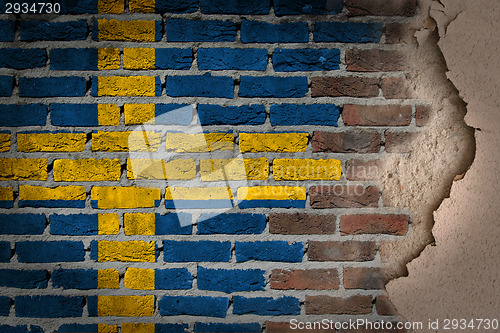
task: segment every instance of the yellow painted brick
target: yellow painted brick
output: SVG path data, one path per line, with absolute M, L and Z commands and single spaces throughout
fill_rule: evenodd
M 125 235 L 155 235 L 155 213 L 124 213 L 124 229 Z
M 153 316 L 155 305 L 155 299 L 154 295 L 142 296 L 107 296 L 98 296 L 98 316 L 110 316 L 133 317 Z
M 154 13 L 155 11 L 155 0 L 130 0 L 129 3 L 129 12 L 134 13 Z
M 118 270 L 114 269 L 101 269 L 103 270 L 98 270 L 98 289 L 118 289 L 120 288 L 119 281 L 119 274 Z
M 86 140 L 86 133 L 17 133 L 17 150 L 20 152 L 79 152 L 84 151 Z
M 308 140 L 308 133 L 239 133 L 239 147 L 241 152 L 302 152 L 306 151 Z
M 76 181 L 116 181 L 120 180 L 121 172 L 121 167 L 119 159 L 84 159 L 70 160 L 64 159 L 66 160 L 55 160 L 54 163 L 53 173 L 55 181 L 65 181 L 69 182 Z
M 12 201 L 14 200 L 13 189 L 12 187 L 0 187 L 0 200 L 3 201 Z
M 117 48 L 98 48 L 98 70 L 108 70 L 119 69 L 121 64 L 120 50 Z
M 9 133 L 0 133 L 0 152 L 10 151 L 11 139 L 11 134 Z
M 122 333 L 155 333 L 155 324 L 153 323 L 122 323 Z
M 118 325 L 99 324 L 98 324 L 98 333 L 118 333 Z
M 238 158 L 234 159 L 220 159 L 200 160 L 200 172 L 202 181 L 238 180 L 242 180 L 249 179 L 253 180 L 257 179 L 264 180 L 268 178 L 269 172 L 269 164 L 266 158 L 247 159 Z
M 124 2 L 124 0 L 99 0 L 98 3 L 98 12 L 101 13 L 115 14 L 119 14 L 123 13 L 125 7 Z
M 191 180 L 195 178 L 196 174 L 196 164 L 194 159 L 177 159 L 166 162 L 162 160 L 146 159 L 127 159 L 127 177 L 130 179 L 145 179 L 149 180 L 154 179 L 185 180 Z
M 84 186 L 60 186 L 53 188 L 39 186 L 23 185 L 19 185 L 19 200 L 86 200 L 86 194 Z
M 4 158 L 0 158 L 0 180 L 46 180 L 48 175 L 47 170 L 47 159 L 26 159 Z
M 242 187 L 238 188 L 237 192 L 237 196 L 238 200 L 306 200 L 306 188 L 297 186 L 255 186 L 253 187 Z
M 122 152 L 132 151 L 147 152 L 153 152 L 158 150 L 161 142 L 161 133 L 153 131 L 135 131 L 113 132 L 107 132 L 100 131 L 92 134 L 92 150 L 95 151 Z
M 263 158 L 250 158 L 244 159 L 245 166 L 247 174 L 247 179 L 252 180 L 267 180 L 269 176 L 269 162 L 267 158 L 261 157 Z
M 122 262 L 155 262 L 155 241 L 148 242 L 144 241 L 125 241 L 121 242 L 117 241 L 106 241 L 102 240 L 98 242 L 98 262 L 105 262 L 115 261 Z
M 165 198 L 167 200 L 218 200 L 233 199 L 232 190 L 228 187 L 188 187 L 169 187 L 166 189 Z
M 103 214 L 98 214 L 98 231 L 99 235 L 114 235 L 118 234 L 119 230 L 119 217 L 117 213 L 101 213 Z
M 274 159 L 273 164 L 273 175 L 275 180 L 340 180 L 341 172 L 341 161 L 334 159 L 321 159 L 317 160 L 311 159 Z
M 212 133 L 196 134 L 174 133 L 167 133 L 166 138 L 166 147 L 167 151 L 182 152 L 198 152 L 221 151 L 234 150 L 234 139 L 232 133 Z
M 157 202 L 161 199 L 161 193 L 160 189 L 152 188 L 129 186 L 131 187 L 120 187 L 110 186 L 102 187 L 94 186 L 91 191 L 92 206 L 95 208 L 104 209 L 108 209 L 147 208 L 155 207 Z
M 115 126 L 119 125 L 120 121 L 120 108 L 115 104 L 99 104 L 98 107 L 98 122 L 100 126 Z
M 125 125 L 133 125 L 149 123 L 152 124 L 154 123 L 155 113 L 155 104 L 124 104 L 124 111 Z
M 126 288 L 140 290 L 155 290 L 155 270 L 151 269 L 131 268 L 133 267 L 127 269 L 124 278 L 124 283 Z
M 124 48 L 123 61 L 124 65 L 124 69 L 135 70 L 148 70 L 155 69 L 155 49 L 151 48 Z M 154 0 L 153 3 L 154 6 Z
M 155 42 L 155 21 L 144 20 L 120 21 L 113 19 L 109 20 L 105 19 L 98 19 L 98 37 L 99 41 L 121 41 L 144 42 Z
M 157 78 L 154 76 L 100 76 L 97 78 L 98 82 L 98 96 L 119 96 L 123 97 L 130 96 L 149 97 L 156 96 L 157 82 Z

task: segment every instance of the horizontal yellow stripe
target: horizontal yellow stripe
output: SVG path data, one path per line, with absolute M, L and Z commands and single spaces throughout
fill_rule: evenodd
M 238 200 L 306 200 L 306 187 L 290 186 L 255 186 L 253 187 L 242 187 L 238 188 L 237 193 Z
M 53 188 L 49 188 L 41 186 L 21 185 L 19 187 L 19 200 L 86 200 L 86 194 L 84 186 L 61 186 Z
M 177 159 L 166 162 L 162 160 L 146 159 L 127 159 L 127 177 L 130 179 L 158 179 L 181 180 L 193 180 L 196 176 L 196 164 L 194 159 Z
M 2 158 L 0 161 L 0 180 L 46 180 L 48 176 L 47 167 L 47 159 L 24 159 L 6 158 Z
M 200 172 L 202 181 L 238 180 L 247 180 L 245 179 L 253 180 L 257 179 L 264 180 L 268 178 L 269 172 L 269 164 L 267 158 L 249 158 L 245 159 L 241 158 L 237 158 L 233 159 L 220 159 L 200 160 Z
M 155 201 L 161 199 L 161 189 L 141 187 L 115 187 L 111 186 L 107 187 L 102 187 L 94 186 L 91 191 L 91 201 L 97 201 L 97 206 L 99 209 L 128 208 L 146 208 L 155 207 Z
M 340 180 L 341 174 L 341 161 L 336 159 L 321 159 L 317 160 L 311 159 L 274 159 L 273 164 L 273 175 L 275 180 Z
M 92 151 L 99 151 L 122 152 L 132 151 L 149 152 L 157 151 L 161 142 L 161 133 L 153 131 L 143 131 L 105 132 L 100 131 L 92 134 Z
M 80 159 L 72 160 L 64 159 L 62 160 L 55 160 L 54 165 L 53 173 L 55 181 L 66 181 L 70 182 L 79 181 L 116 181 L 120 180 L 121 174 L 121 165 L 119 159 Z
M 206 187 L 208 188 L 194 187 L 187 188 L 185 187 L 169 187 L 166 189 L 165 198 L 167 200 L 222 200 L 233 199 L 232 190 L 228 187 Z
M 17 150 L 20 152 L 80 152 L 84 150 L 86 139 L 86 133 L 17 133 Z
M 11 187 L 0 187 L 0 200 L 5 201 L 11 201 L 14 199 L 13 192 L 13 188 Z
M 302 152 L 306 151 L 308 140 L 308 133 L 239 133 L 239 147 L 241 152 Z
M 174 133 L 167 133 L 166 138 L 166 147 L 167 151 L 182 152 L 200 152 L 221 151 L 234 150 L 234 139 L 232 133 L 212 133 L 196 134 Z
M 153 295 L 148 296 L 98 296 L 98 316 L 111 316 L 134 317 L 154 316 L 155 299 Z

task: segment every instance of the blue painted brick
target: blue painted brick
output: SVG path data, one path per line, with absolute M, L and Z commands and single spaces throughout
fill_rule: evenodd
M 193 106 L 190 104 L 155 104 L 155 124 L 172 125 L 187 125 L 191 124 L 193 115 Z
M 300 302 L 298 298 L 284 296 L 276 299 L 269 297 L 248 298 L 240 296 L 233 296 L 233 314 L 243 315 L 241 314 L 268 315 L 274 316 L 287 315 L 300 315 Z
M 201 125 L 257 125 L 264 124 L 266 117 L 265 105 L 226 106 L 203 104 L 199 104 L 197 110 L 198 117 Z
M 347 22 L 316 22 L 314 29 L 314 42 L 329 42 L 352 43 L 366 43 L 379 42 L 382 34 L 383 25 L 379 23 L 369 23 Z
M 59 327 L 59 329 L 54 333 L 82 333 L 99 332 L 98 328 L 98 324 L 64 324 Z
M 178 0 L 174 1 L 170 0 L 155 0 L 155 6 L 156 12 L 161 14 L 168 13 L 190 13 L 194 12 L 198 10 L 198 0 Z
M 10 242 L 4 241 L 0 241 L 0 262 L 9 262 L 11 257 L 11 246 Z
M 80 97 L 86 94 L 87 86 L 86 88 L 87 83 L 84 77 L 69 76 L 67 77 L 51 77 L 29 78 L 23 77 L 19 78 L 19 97 Z
M 230 0 L 201 0 L 200 5 L 202 13 L 209 14 L 230 14 L 249 15 L 268 14 L 270 10 L 270 0 L 256 0 L 252 1 Z
M 11 76 L 0 76 L 0 97 L 10 97 L 12 94 L 14 82 L 14 78 Z
M 50 216 L 50 233 L 56 235 L 98 235 L 98 215 L 96 214 L 91 215 L 81 214 L 59 215 L 54 214 Z
M 46 223 L 46 219 L 44 214 L 0 214 L 0 234 L 6 234 L 21 235 L 26 234 L 35 235 L 42 234 L 45 228 Z
M 11 42 L 14 40 L 15 32 L 15 21 L 7 20 L 0 20 L 0 42 Z
M 274 11 L 277 16 L 287 15 L 318 14 L 337 14 L 343 11 L 342 0 L 273 0 Z
M 304 43 L 308 42 L 309 38 L 308 24 L 306 22 L 288 23 L 272 24 L 272 23 L 253 21 L 243 20 L 241 27 L 241 41 L 244 43 Z
M 98 108 L 97 104 L 50 104 L 51 121 L 54 126 L 99 126 L 98 117 Z
M 155 67 L 158 69 L 167 69 L 184 70 L 188 70 L 192 67 L 193 56 L 191 48 L 171 48 L 167 49 L 155 49 Z
M 0 286 L 5 287 L 13 288 L 30 289 L 43 289 L 47 288 L 48 282 L 50 276 L 48 272 L 44 270 L 28 270 L 6 269 L 0 269 Z
M 52 272 L 52 283 L 54 288 L 73 289 L 87 290 L 90 289 L 98 289 L 98 271 L 93 269 L 89 270 L 81 269 L 59 269 Z
M 189 325 L 187 324 L 155 324 L 155 329 L 154 333 L 186 333 Z
M 155 234 L 158 235 L 176 235 L 174 234 L 183 235 L 188 235 L 192 234 L 192 219 L 191 214 L 181 212 L 176 214 L 174 213 L 170 213 L 165 215 L 155 214 Z
M 64 14 L 98 14 L 98 1 L 94 0 L 66 0 L 61 3 L 61 13 Z
M 174 269 L 155 270 L 155 290 L 164 290 L 187 289 L 191 289 L 192 285 L 193 277 L 186 268 L 172 268 Z
M 219 76 L 212 76 L 208 73 L 204 75 L 178 76 L 168 76 L 166 80 L 166 87 L 167 95 L 174 97 L 209 97 L 232 98 L 234 97 L 234 81 L 231 77 Z
M 54 49 L 50 51 L 50 70 L 98 70 L 98 48 L 65 48 L 63 49 Z
M 265 271 L 258 269 L 239 270 L 233 269 L 234 270 L 216 269 L 207 269 L 203 267 L 198 267 L 197 284 L 198 289 L 203 290 L 221 291 L 227 293 L 243 291 L 259 291 L 264 290 L 265 284 L 265 276 L 264 278 Z
M 198 316 L 214 317 L 225 318 L 229 304 L 229 299 L 225 297 L 213 297 L 201 296 L 197 297 L 185 296 L 164 296 L 158 303 L 160 315 L 165 316 L 191 315 Z
M 304 97 L 308 91 L 308 82 L 307 77 L 273 77 L 267 76 L 263 77 L 241 76 L 240 82 L 239 93 L 239 97 L 266 97 L 289 98 L 295 98 Z
M 47 53 L 44 49 L 34 48 L 25 49 L 19 48 L 5 48 L 0 50 L 0 68 L 26 69 L 44 67 L 47 62 Z
M 307 125 L 337 126 L 337 122 L 340 115 L 340 107 L 333 104 L 315 104 L 311 105 L 299 104 L 280 104 L 270 106 L 270 120 L 272 126 L 284 126 Z
M 231 254 L 231 242 L 201 241 L 176 241 L 166 240 L 164 243 L 164 261 L 169 262 L 226 262 L 230 260 Z
M 20 242 L 16 242 L 16 254 L 17 252 L 19 262 L 34 263 L 61 262 L 73 262 L 84 261 L 85 253 L 83 242 L 63 241 L 54 241 L 50 242 L 44 241 L 22 241 Z
M 243 333 L 261 333 L 261 328 L 259 323 L 240 323 L 236 324 L 214 323 L 203 323 L 199 322 L 195 323 L 194 332 L 201 333 L 232 333 L 236 332 Z
M 340 62 L 340 51 L 337 49 L 277 49 L 273 54 L 272 58 L 274 70 L 283 72 L 304 71 L 325 71 L 338 70 Z
M 14 127 L 23 126 L 46 126 L 47 110 L 47 106 L 43 104 L 27 104 L 23 105 L 7 104 L 0 104 L 0 123 L 3 126 L 10 126 Z
M 204 214 L 199 217 L 197 227 L 197 234 L 258 234 L 262 233 L 266 225 L 266 216 L 262 214 Z
M 301 242 L 298 242 L 290 244 L 286 241 L 260 241 L 256 242 L 236 242 L 235 248 L 236 258 L 236 262 L 243 262 L 251 260 L 264 261 L 289 262 L 301 262 L 303 257 L 303 246 Z
M 30 328 L 26 325 L 8 326 L 10 325 L 0 325 L 0 332 L 5 333 L 44 333 L 43 329 L 38 326 L 34 325 L 30 325 Z
M 208 20 L 199 21 L 183 19 L 166 19 L 166 34 L 168 42 L 231 42 L 235 41 L 236 35 L 236 27 L 235 23 L 230 21 Z
M 6 296 L 0 296 L 0 316 L 8 316 L 10 312 L 11 302 L 11 298 Z
M 53 22 L 29 20 L 31 21 L 21 21 L 20 26 L 20 41 L 62 41 L 81 40 L 85 40 L 87 36 L 87 22 L 83 20 L 64 22 Z
M 267 50 L 263 49 L 243 49 L 221 48 L 200 48 L 197 53 L 198 68 L 201 70 L 241 70 L 266 71 L 268 54 Z
M 84 303 L 84 297 L 80 296 L 76 297 L 54 296 L 17 296 L 15 299 L 15 309 L 17 317 L 42 318 L 54 318 L 77 317 L 81 317 L 82 315 Z

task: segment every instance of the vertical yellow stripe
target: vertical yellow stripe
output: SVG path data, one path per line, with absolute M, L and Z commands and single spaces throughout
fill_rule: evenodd
M 129 3 L 129 12 L 134 13 L 154 13 L 155 11 L 155 0 L 130 0 Z
M 119 272 L 115 269 L 101 269 L 103 270 L 98 270 L 98 289 L 119 289 Z
M 124 69 L 137 70 L 142 70 L 155 69 L 155 49 L 151 48 L 124 48 L 123 55 L 123 59 Z
M 124 213 L 124 227 L 125 235 L 155 235 L 155 213 Z
M 119 69 L 121 64 L 120 51 L 118 48 L 98 48 L 98 70 L 106 70 Z
M 98 12 L 100 13 L 119 14 L 123 13 L 125 7 L 124 2 L 124 0 L 99 0 L 98 3 Z
M 127 269 L 124 278 L 124 283 L 126 288 L 140 290 L 155 290 L 155 270 L 151 269 L 131 268 L 133 267 Z
M 125 125 L 135 125 L 147 123 L 150 124 L 154 124 L 155 112 L 155 104 L 149 103 L 151 104 L 144 104 L 128 103 L 124 105 L 124 115 Z
M 118 333 L 118 325 L 99 324 L 98 324 L 98 332 L 101 333 Z
M 104 213 L 98 215 L 98 223 L 99 235 L 113 235 L 118 234 L 119 230 L 119 218 L 117 213 Z
M 98 107 L 98 122 L 99 126 L 118 126 L 120 122 L 120 108 L 115 104 L 99 104 Z

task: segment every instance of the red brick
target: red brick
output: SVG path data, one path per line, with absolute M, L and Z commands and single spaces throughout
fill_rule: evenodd
M 410 87 L 411 83 L 408 79 L 404 78 L 384 78 L 381 82 L 381 87 L 383 95 L 387 99 L 408 99 L 415 98 L 413 89 Z
M 406 65 L 405 57 L 401 52 L 393 50 L 366 49 L 364 50 L 354 49 L 346 50 L 346 62 L 348 71 L 363 72 L 393 71 L 401 71 L 405 69 Z
M 363 289 L 368 290 L 379 289 L 383 289 L 385 285 L 385 281 L 380 269 L 380 268 L 353 267 L 352 267 L 344 268 L 344 287 L 347 289 Z
M 386 43 L 391 44 L 413 44 L 417 41 L 415 35 L 416 29 L 407 24 L 394 23 L 390 23 L 385 25 L 384 34 Z
M 345 176 L 347 180 L 363 181 L 370 180 L 374 180 L 378 179 L 381 173 L 381 165 L 379 160 L 367 160 L 353 159 L 348 161 L 347 162 L 346 167 Z
M 377 97 L 379 94 L 379 78 L 348 77 L 316 77 L 312 79 L 312 97 L 328 96 L 335 97 L 345 96 L 354 97 Z
M 375 106 L 361 105 L 345 105 L 342 114 L 342 118 L 346 126 L 407 126 L 410 124 L 412 116 L 412 110 L 410 105 L 379 105 Z
M 309 329 L 303 328 L 305 329 L 297 329 L 299 328 L 292 329 L 290 325 L 290 322 L 268 322 L 270 321 L 266 322 L 266 332 L 269 333 L 330 333 L 334 332 L 330 329 L 313 328 Z
M 276 269 L 271 272 L 270 283 L 272 289 L 289 289 L 304 290 L 308 289 L 317 290 L 330 290 L 339 288 L 339 280 L 338 271 L 335 269 L 320 269 L 298 270 L 292 270 Z
M 310 189 L 310 203 L 312 208 L 320 209 L 329 208 L 353 208 L 376 207 L 378 206 L 379 196 L 379 189 L 375 186 L 370 186 L 366 187 L 361 185 L 335 185 L 331 186 L 312 186 Z
M 414 142 L 419 143 L 415 141 L 419 133 L 403 132 L 385 132 L 385 150 L 389 153 L 407 153 L 412 151 L 414 146 L 415 146 Z
M 334 241 L 309 241 L 309 245 L 307 253 L 309 261 L 370 261 L 374 259 L 377 250 L 375 242 L 365 241 L 366 242 L 354 241 L 346 241 L 342 242 Z
M 409 219 L 409 215 L 383 214 L 359 214 L 355 215 L 345 215 L 341 216 L 340 225 L 340 230 L 342 235 L 355 234 L 381 234 L 400 235 L 404 235 L 408 232 Z
M 344 5 L 348 10 L 350 16 L 360 16 L 364 15 L 377 16 L 411 16 L 415 15 L 417 5 L 415 0 L 394 0 L 390 1 L 386 0 L 344 0 Z
M 334 297 L 324 295 L 312 296 L 307 295 L 305 302 L 305 310 L 306 314 L 351 314 L 353 315 L 368 314 L 372 312 L 372 297 L 368 296 L 356 295 L 348 298 Z
M 398 313 L 396 309 L 392 303 L 387 295 L 381 295 L 376 298 L 375 306 L 378 314 L 381 315 L 394 316 L 398 315 Z
M 317 131 L 313 133 L 312 144 L 313 152 L 353 153 L 379 153 L 381 144 L 380 134 L 376 132 L 363 132 L 359 131 L 347 132 L 325 132 Z
M 271 234 L 331 234 L 335 233 L 336 227 L 336 216 L 331 214 L 325 215 L 313 215 L 301 213 L 295 213 L 291 214 L 283 213 L 273 214 L 269 216 L 269 229 Z
M 420 127 L 425 126 L 429 124 L 431 112 L 431 108 L 429 106 L 419 105 L 416 108 L 415 118 L 416 120 L 416 126 Z

